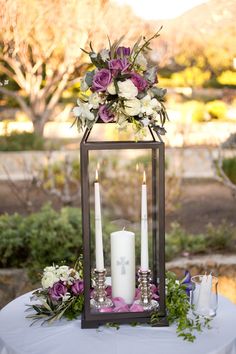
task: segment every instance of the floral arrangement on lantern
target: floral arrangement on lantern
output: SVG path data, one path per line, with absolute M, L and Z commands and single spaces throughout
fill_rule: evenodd
M 157 76 L 157 67 L 152 67 L 148 68 L 148 64 L 146 56 L 147 52 L 151 50 L 150 45 L 151 41 L 159 36 L 160 30 L 150 38 L 140 37 L 132 48 L 128 47 L 120 46 L 123 38 L 111 44 L 109 40 L 109 49 L 104 49 L 97 53 L 94 50 L 90 42 L 90 52 L 83 50 L 88 55 L 95 69 L 86 72 L 85 76 L 81 80 L 80 92 L 80 97 L 77 102 L 78 106 L 74 107 L 73 111 L 79 131 L 86 127 L 91 128 L 95 122 L 117 122 L 120 128 L 126 128 L 128 122 L 132 124 L 136 132 L 140 132 L 145 127 L 150 126 L 159 134 L 165 134 L 164 123 L 168 117 L 165 107 L 163 103 L 166 90 L 157 86 L 158 81 Z

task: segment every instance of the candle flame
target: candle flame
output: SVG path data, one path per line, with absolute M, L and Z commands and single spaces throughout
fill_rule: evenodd
M 97 162 L 97 169 L 99 172 L 100 168 L 100 164 L 101 163 Z
M 136 166 L 136 170 L 138 173 L 139 169 L 139 163 L 137 163 Z
M 146 184 L 146 173 L 147 172 L 143 171 L 143 184 Z
M 98 170 L 96 168 L 95 177 L 95 182 L 98 182 Z

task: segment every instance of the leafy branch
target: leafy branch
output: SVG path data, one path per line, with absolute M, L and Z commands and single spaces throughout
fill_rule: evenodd
M 170 325 L 174 323 L 176 324 L 176 331 L 177 335 L 187 341 L 192 342 L 196 339 L 194 332 L 202 332 L 203 328 L 210 328 L 210 319 L 202 319 L 198 316 L 194 315 L 190 315 L 190 312 L 193 308 L 189 302 L 189 298 L 185 290 L 185 285 L 178 282 L 175 274 L 171 272 L 167 272 L 166 276 L 167 280 L 167 290 L 166 301 L 167 313 L 168 321 Z M 157 310 L 151 314 L 151 325 L 154 326 L 159 322 L 159 316 Z
M 160 36 L 160 31 L 161 31 L 163 27 L 162 25 L 159 29 L 153 36 L 146 40 L 146 39 L 147 38 L 143 37 L 144 42 L 143 45 L 138 48 L 138 44 L 140 43 L 141 39 L 140 37 L 138 41 L 138 42 L 135 43 L 133 50 L 134 52 L 134 48 L 136 49 L 137 47 L 137 52 L 135 49 L 135 54 L 131 65 L 131 69 L 132 69 L 135 63 L 137 56 L 143 51 L 147 50 L 151 50 L 151 48 L 149 46 L 152 40 Z

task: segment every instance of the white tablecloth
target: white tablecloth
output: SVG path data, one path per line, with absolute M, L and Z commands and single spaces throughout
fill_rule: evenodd
M 206 330 L 202 333 L 197 335 L 197 339 L 193 344 L 185 341 L 177 337 L 174 327 L 152 328 L 145 325 L 134 327 L 124 325 L 119 329 L 101 327 L 100 329 L 80 329 L 80 320 L 70 321 L 62 320 L 50 326 L 41 326 L 37 324 L 30 327 L 30 320 L 25 319 L 25 304 L 30 302 L 28 293 L 16 299 L 10 303 L 0 311 L 0 354 L 109 354 L 181 354 L 236 354 L 236 306 L 226 299 L 221 296 L 219 300 L 219 307 L 217 315 L 213 321 L 211 330 Z

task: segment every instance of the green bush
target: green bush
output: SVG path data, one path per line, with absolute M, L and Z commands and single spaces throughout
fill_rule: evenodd
M 236 229 L 229 225 L 224 222 L 217 226 L 217 227 L 210 224 L 206 227 L 206 233 L 193 235 L 194 234 L 188 234 L 182 229 L 178 223 L 173 223 L 171 226 L 171 230 L 166 236 L 166 256 L 167 260 L 171 260 L 175 257 L 179 256 L 185 252 L 192 254 L 196 254 L 209 253 L 217 251 L 227 251 L 231 252 L 236 250 Z
M 207 227 L 205 239 L 207 249 L 211 250 L 211 252 L 223 250 L 232 250 L 232 252 L 235 248 L 235 244 L 236 240 L 235 236 L 235 230 L 233 230 L 233 227 L 224 221 L 223 223 L 216 228 L 211 224 L 210 223 Z
M 80 209 L 68 207 L 63 208 L 58 212 L 53 209 L 50 205 L 46 205 L 38 212 L 25 217 L 16 214 L 12 215 L 4 215 L 0 216 L 0 268 L 5 267 L 10 268 L 14 267 L 27 268 L 30 276 L 33 281 L 38 280 L 38 275 L 45 266 L 63 261 L 72 265 L 82 250 L 82 236 L 81 213 Z M 192 235 L 183 230 L 178 223 L 172 223 L 171 230 L 166 237 L 166 257 L 168 261 L 186 252 L 193 254 L 206 253 L 218 251 L 229 251 L 231 252 L 236 250 L 236 230 L 225 223 L 223 223 L 217 227 L 208 226 L 205 234 Z M 106 219 L 103 223 L 104 243 L 104 252 L 107 266 L 109 266 L 110 244 L 110 233 L 114 230 L 115 226 Z M 140 247 L 138 247 L 139 236 L 137 238 L 137 265 L 140 259 Z M 91 259 L 95 260 L 94 251 L 94 242 L 92 242 L 92 252 Z M 92 240 L 94 240 L 94 229 L 92 224 Z
M 11 215 L 11 217 L 7 214 L 0 216 L 0 267 L 23 267 L 27 259 L 29 251 L 28 245 L 25 239 L 25 229 L 26 231 L 25 219 L 21 216 L 17 214 Z
M 231 181 L 232 183 L 236 184 L 236 158 L 234 157 L 230 158 L 225 158 L 223 161 L 222 167 L 225 173 Z
M 210 118 L 215 119 L 225 119 L 226 117 L 227 112 L 227 108 L 226 104 L 222 101 L 218 100 L 213 100 L 215 101 L 211 101 L 206 104 L 206 109 L 210 117 Z
M 45 205 L 41 210 L 26 217 L 21 216 L 17 214 L 11 215 L 7 214 L 0 216 L 0 267 L 27 267 L 32 280 L 36 280 L 38 274 L 45 266 L 62 261 L 73 263 L 82 250 L 82 234 L 81 211 L 79 208 L 66 207 L 61 209 L 60 212 L 55 211 L 50 205 Z M 110 253 L 110 247 L 109 238 L 110 232 L 114 231 L 112 225 L 104 221 L 103 231 L 104 233 L 104 251 L 105 255 Z M 92 259 L 94 259 L 94 243 L 92 243 Z M 92 238 L 94 241 L 94 229 L 92 223 Z M 90 218 L 93 219 L 93 214 Z
M 44 148 L 44 139 L 40 136 L 34 133 L 24 132 L 22 133 L 14 131 L 16 132 L 13 132 L 9 135 L 4 136 L 0 136 L 0 151 L 18 151 L 39 150 L 43 150 Z

